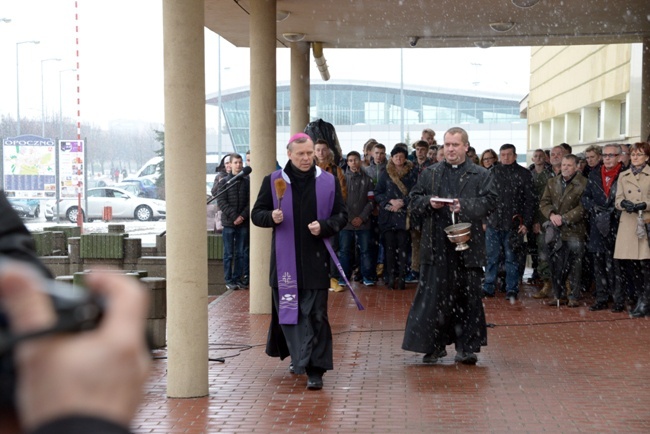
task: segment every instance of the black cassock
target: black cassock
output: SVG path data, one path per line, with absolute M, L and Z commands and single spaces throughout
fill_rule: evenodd
M 487 345 L 487 330 L 481 295 L 481 285 L 482 267 L 485 263 L 485 239 L 482 227 L 482 220 L 496 203 L 496 196 L 489 171 L 466 160 L 462 165 L 452 166 L 445 162 L 436 164 L 423 172 L 411 193 L 411 211 L 422 215 L 424 219 L 422 231 L 420 281 L 408 316 L 402 349 L 423 353 L 437 353 L 447 345 L 454 344 L 457 351 L 470 352 L 479 352 L 481 346 Z M 448 240 L 444 228 L 452 224 L 451 212 L 447 206 L 437 210 L 430 206 L 429 199 L 433 196 L 460 199 L 461 211 L 456 217 L 456 221 L 472 223 L 472 232 L 468 251 L 455 251 L 456 245 Z

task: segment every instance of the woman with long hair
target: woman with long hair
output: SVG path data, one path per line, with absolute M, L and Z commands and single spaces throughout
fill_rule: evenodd
M 369 167 L 372 161 L 372 151 L 374 147 L 378 142 L 375 139 L 371 138 L 364 143 L 363 148 L 363 157 L 361 163 L 362 168 Z

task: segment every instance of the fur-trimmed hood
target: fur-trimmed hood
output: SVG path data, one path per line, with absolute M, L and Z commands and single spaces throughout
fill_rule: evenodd
M 399 179 L 403 178 L 406 175 L 414 168 L 413 164 L 410 160 L 406 160 L 403 166 L 399 169 L 395 165 L 391 158 L 388 162 L 386 168 L 388 175 L 392 178 L 396 177 Z

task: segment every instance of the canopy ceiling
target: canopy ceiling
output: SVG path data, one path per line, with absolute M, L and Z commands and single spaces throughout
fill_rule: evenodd
M 292 14 L 285 20 L 277 23 L 277 42 L 279 47 L 289 45 L 282 33 L 305 33 L 305 41 L 322 42 L 325 48 L 386 48 L 409 47 L 409 37 L 419 37 L 416 47 L 471 47 L 479 40 L 495 46 L 523 46 L 624 43 L 641 42 L 643 38 L 650 38 L 650 0 L 543 0 L 529 8 L 516 7 L 513 2 L 523 2 L 527 0 L 277 0 L 277 10 L 288 11 Z M 239 47 L 249 47 L 249 20 L 251 0 L 205 0 L 205 26 Z M 505 23 L 512 22 L 516 25 L 508 32 L 497 32 L 490 27 L 490 23 Z

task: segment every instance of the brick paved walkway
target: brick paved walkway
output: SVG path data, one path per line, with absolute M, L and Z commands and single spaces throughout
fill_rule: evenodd
M 165 360 L 155 360 L 153 375 L 132 427 L 136 433 L 201 433 L 224 432 L 240 433 L 319 432 L 335 433 L 506 432 L 592 433 L 621 432 L 650 433 L 650 318 L 631 320 L 626 313 L 588 312 L 589 299 L 582 308 L 551 308 L 529 297 L 534 288 L 524 286 L 520 301 L 511 303 L 500 297 L 485 300 L 487 321 L 496 325 L 488 331 L 488 346 L 481 351 L 477 366 L 455 365 L 453 347 L 448 347 L 449 356 L 437 365 L 421 365 L 421 355 L 400 350 L 405 320 L 414 292 L 414 285 L 405 291 L 392 291 L 380 286 L 372 288 L 359 287 L 358 293 L 367 310 L 358 312 L 348 292 L 330 293 L 330 320 L 333 328 L 335 369 L 325 374 L 323 391 L 306 391 L 306 377 L 288 373 L 288 362 L 265 356 L 264 348 L 269 315 L 249 315 L 247 291 L 228 292 L 209 304 L 210 357 L 226 357 L 226 363 L 210 362 L 210 397 L 195 399 L 170 399 L 166 397 Z

